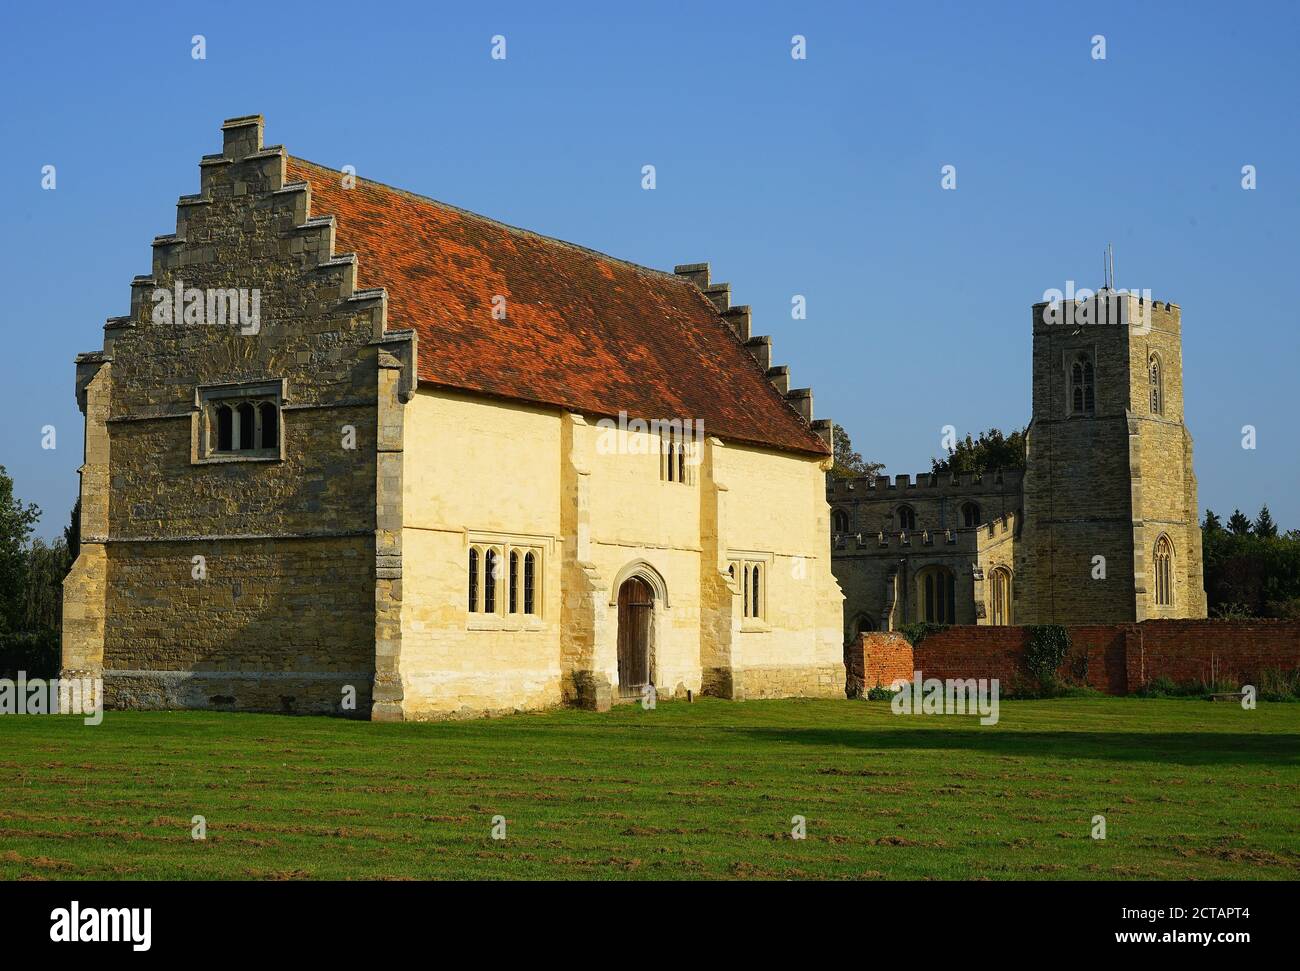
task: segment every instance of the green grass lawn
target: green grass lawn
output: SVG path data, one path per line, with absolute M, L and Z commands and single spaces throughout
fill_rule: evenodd
M 1266 704 L 1249 712 L 1232 703 L 1099 698 L 1005 702 L 998 726 L 982 728 L 973 716 L 894 716 L 885 702 L 801 701 L 662 703 L 653 711 L 624 705 L 605 715 L 571 710 L 451 723 L 383 724 L 317 718 L 186 712 L 108 713 L 98 728 L 73 717 L 0 716 L 0 878 L 906 878 L 1297 879 L 1300 875 L 1300 704 Z M 1090 838 L 1094 813 L 1107 817 L 1107 839 Z M 191 839 L 191 816 L 207 819 L 207 840 Z M 490 838 L 495 814 L 507 818 L 507 839 Z M 806 840 L 790 838 L 794 815 L 806 817 Z

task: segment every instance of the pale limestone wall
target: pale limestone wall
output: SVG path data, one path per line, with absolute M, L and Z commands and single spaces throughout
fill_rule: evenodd
M 609 635 L 597 644 L 592 669 L 608 678 L 611 685 L 617 687 L 617 589 L 628 570 L 642 563 L 653 588 L 662 579 L 662 596 L 657 596 L 651 633 L 651 667 L 660 696 L 701 689 L 701 563 L 702 559 L 700 489 L 709 489 L 701 480 L 699 464 L 688 467 L 688 483 L 663 479 L 657 437 L 644 433 L 620 434 L 592 422 L 582 430 L 590 475 L 589 560 L 601 581 L 591 604 Z
M 417 719 L 547 707 L 561 702 L 560 673 L 560 438 L 562 419 L 557 413 L 448 392 L 420 390 L 406 407 L 404 462 L 403 592 L 401 662 L 405 717 Z M 539 616 L 472 617 L 468 612 L 467 563 L 471 539 L 534 545 L 543 555 Z
M 816 459 L 706 442 L 686 484 L 662 478 L 656 437 L 635 433 L 622 438 L 579 416 L 448 392 L 421 390 L 406 408 L 401 672 L 406 718 L 431 718 L 543 707 L 569 701 L 598 704 L 588 696 L 600 685 L 606 703 L 618 697 L 617 589 L 629 575 L 643 576 L 656 593 L 651 632 L 652 671 L 661 699 L 711 689 L 730 698 L 842 694 L 841 596 L 828 567 L 823 472 Z M 535 546 L 543 551 L 542 614 L 536 619 L 471 615 L 467 608 L 467 563 L 469 542 L 496 539 Z M 769 568 L 764 622 L 741 624 L 738 589 L 725 574 L 729 555 L 765 556 Z
M 993 570 L 1003 568 L 1011 572 L 1011 624 L 1019 623 L 1016 611 L 1017 585 L 1015 581 L 1019 566 L 1017 562 L 1019 550 L 1017 541 L 1020 528 L 1020 519 L 1013 515 L 1008 515 L 977 530 L 979 578 L 974 581 L 974 597 L 977 613 L 977 624 L 990 626 L 993 622 L 993 599 L 994 595 Z
M 831 569 L 829 545 L 829 508 L 825 500 L 825 474 L 816 460 L 730 444 L 717 449 L 716 475 L 727 487 L 723 556 L 731 560 L 752 552 L 768 555 L 765 615 L 760 621 L 745 621 L 739 591 L 733 593 L 731 665 L 744 698 L 796 695 L 840 696 L 843 691 L 843 595 Z M 801 513 L 806 509 L 816 510 L 816 516 Z

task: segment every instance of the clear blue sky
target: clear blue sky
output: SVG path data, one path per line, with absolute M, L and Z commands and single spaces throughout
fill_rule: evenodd
M 1021 426 L 1029 416 L 1030 304 L 1067 279 L 1098 285 L 1104 244 L 1116 243 L 1118 282 L 1183 306 L 1187 420 L 1195 438 L 1201 503 L 1223 514 L 1268 502 L 1282 527 L 1300 527 L 1300 439 L 1296 429 L 1300 318 L 1293 293 L 1300 232 L 1297 3 L 1039 3 L 539 4 L 339 3 L 8 5 L 0 38 L 4 149 L 0 156 L 1 255 L 7 271 L 0 455 L 22 497 L 44 508 L 43 535 L 60 531 L 76 494 L 83 428 L 74 400 L 74 354 L 100 348 L 104 318 L 127 312 L 131 276 L 149 271 L 152 237 L 173 231 L 176 198 L 199 188 L 198 157 L 219 150 L 222 118 L 258 112 L 267 116 L 267 139 L 295 153 L 656 268 L 707 260 L 774 342 L 796 385 L 813 387 L 817 414 L 846 425 L 860 451 L 895 473 L 927 470 L 944 424 L 964 432 Z M 940 190 L 940 166 L 957 166 L 958 190 Z M 1242 165 L 1257 166 L 1258 190 L 1240 189 Z M 791 295 L 807 296 L 808 319 L 791 320 Z M 807 60 L 790 58 L 791 35 L 807 36 Z M 507 37 L 506 61 L 489 58 L 492 35 Z M 641 190 L 642 165 L 657 166 L 657 189 Z M 44 164 L 57 165 L 57 190 L 40 188 Z M 191 35 L 206 36 L 206 60 L 191 59 Z M 1092 35 L 1106 36 L 1107 60 L 1091 59 Z M 1258 428 L 1258 448 L 1241 448 L 1242 425 Z M 41 449 L 43 425 L 57 427 L 57 449 Z

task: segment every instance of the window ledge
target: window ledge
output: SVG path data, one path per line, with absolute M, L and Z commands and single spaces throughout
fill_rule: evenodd
M 276 462 L 281 461 L 283 457 L 278 449 L 273 451 L 269 450 L 250 450 L 247 454 L 233 453 L 218 453 L 206 456 L 202 456 L 195 459 L 193 464 L 214 464 L 252 462 Z
M 740 633 L 748 633 L 771 632 L 770 625 L 760 620 L 748 619 L 741 622 Z
M 467 620 L 467 630 L 474 631 L 525 632 L 534 632 L 544 630 L 547 625 L 539 618 L 526 621 L 513 619 L 500 615 L 475 614 L 469 616 Z

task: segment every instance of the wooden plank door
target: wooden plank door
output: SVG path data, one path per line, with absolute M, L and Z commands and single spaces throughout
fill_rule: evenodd
M 653 608 L 653 598 L 649 586 L 641 579 L 634 577 L 629 579 L 620 587 L 618 599 L 618 650 L 619 694 L 623 697 L 640 697 L 650 682 L 649 647 L 650 624 Z

